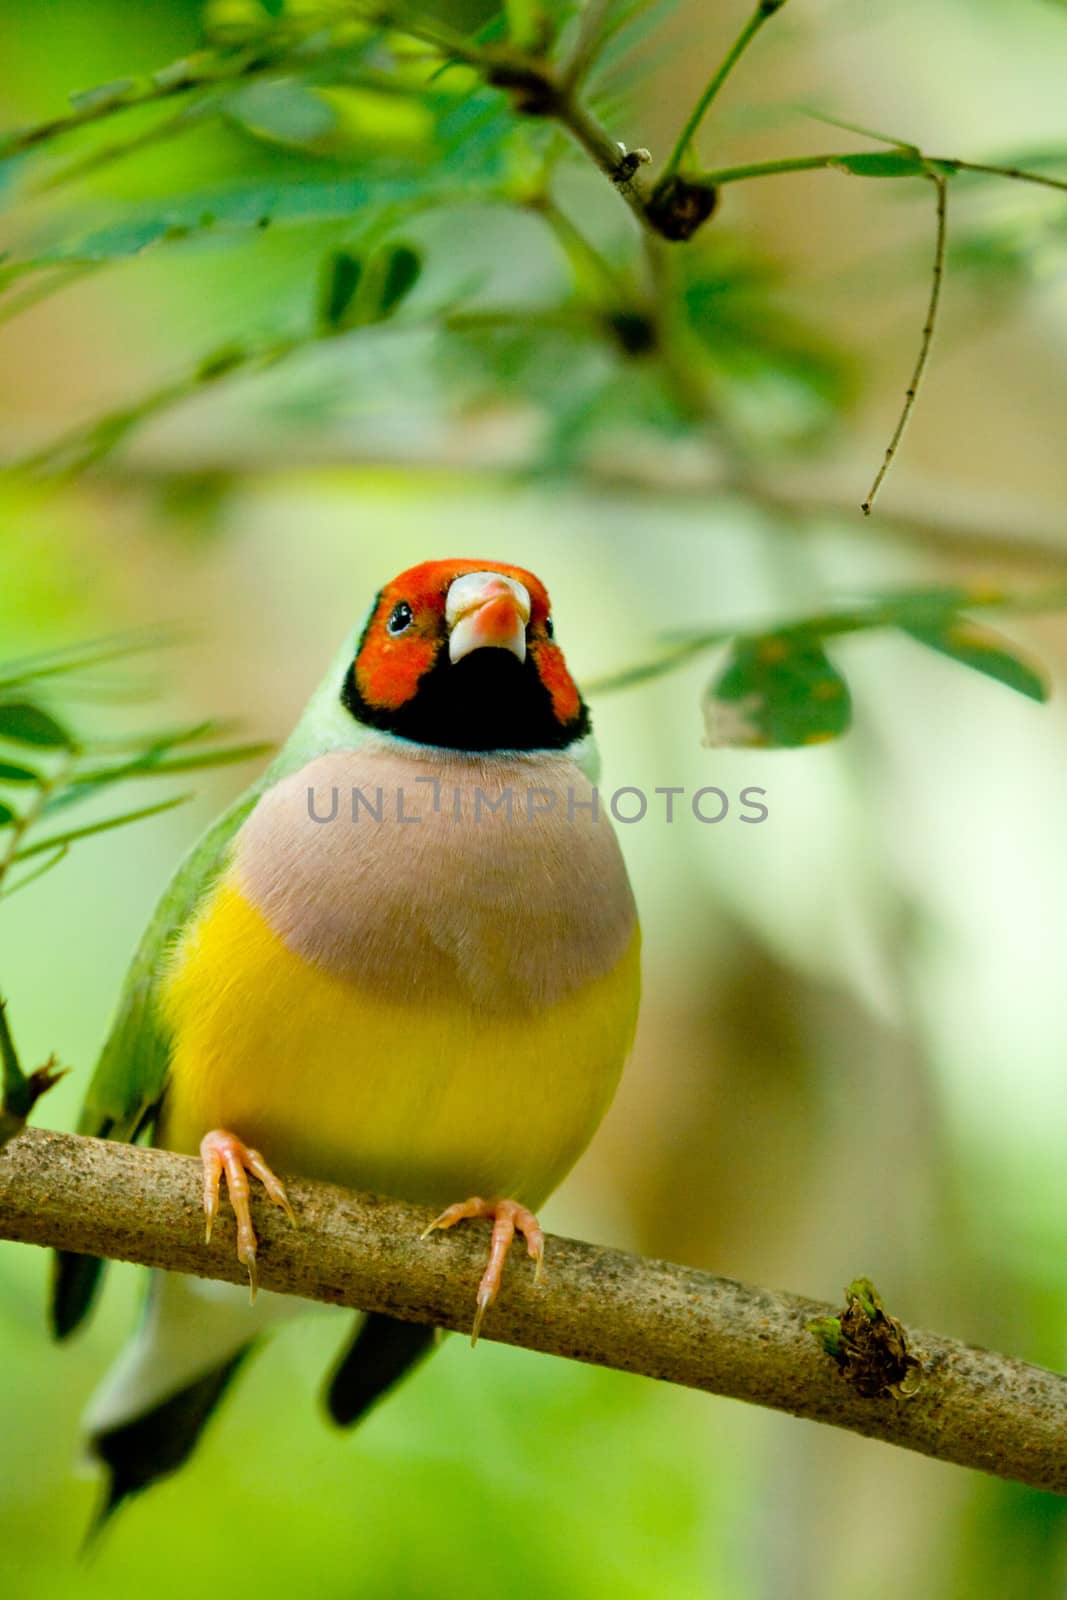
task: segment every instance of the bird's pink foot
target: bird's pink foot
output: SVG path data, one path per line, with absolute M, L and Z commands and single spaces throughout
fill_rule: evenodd
M 219 1204 L 220 1180 L 225 1175 L 227 1191 L 235 1214 L 237 1226 L 237 1256 L 248 1272 L 252 1302 L 256 1298 L 257 1284 L 256 1265 L 257 1239 L 251 1222 L 249 1172 L 261 1182 L 271 1202 L 285 1210 L 291 1224 L 296 1227 L 296 1219 L 284 1188 L 258 1151 L 247 1146 L 233 1134 L 225 1130 L 217 1129 L 206 1134 L 200 1144 L 204 1183 L 205 1241 L 210 1242 Z
M 535 1282 L 539 1281 L 543 1272 L 544 1236 L 535 1214 L 513 1200 L 500 1199 L 488 1201 L 478 1197 L 473 1198 L 450 1206 L 431 1223 L 422 1236 L 427 1237 L 433 1230 L 450 1228 L 460 1221 L 472 1218 L 488 1218 L 494 1221 L 488 1262 L 478 1288 L 471 1343 L 476 1344 L 485 1313 L 495 1300 L 500 1289 L 503 1266 L 516 1231 L 526 1238 L 528 1254 L 536 1263 Z

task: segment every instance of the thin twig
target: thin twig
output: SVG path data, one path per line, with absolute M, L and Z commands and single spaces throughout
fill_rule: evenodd
M 643 228 L 659 231 L 649 215 L 649 192 L 641 179 L 637 164 L 608 134 L 591 112 L 575 97 L 561 92 L 553 113 L 557 121 L 607 177 Z
M 28 833 L 40 820 L 50 799 L 67 780 L 73 759 L 73 753 L 68 751 L 59 765 L 51 773 L 38 775 L 30 802 L 22 809 L 6 831 L 3 850 L 0 854 L 0 893 L 2 893 L 7 874 L 25 855 L 24 841 Z
M 584 283 L 591 287 L 595 296 L 612 304 L 623 304 L 627 297 L 620 275 L 573 221 L 548 194 L 530 202 L 530 209 L 543 219 L 570 265 L 576 284 L 581 287 Z
M 1034 1366 L 886 1320 L 902 1351 L 876 1350 L 862 1369 L 826 1354 L 828 1317 L 847 1335 L 844 1314 L 826 1305 L 593 1245 L 549 1237 L 544 1282 L 537 1284 L 525 1258 L 508 1261 L 503 1294 L 486 1319 L 485 1337 L 765 1405 L 1058 1493 L 1067 1493 L 1067 1379 Z M 223 1216 L 210 1246 L 203 1243 L 200 1165 L 187 1156 L 30 1129 L 0 1155 L 0 1237 L 237 1282 L 246 1280 L 235 1251 L 232 1218 Z M 479 1224 L 421 1241 L 430 1210 L 314 1183 L 286 1183 L 300 1224 L 296 1231 L 269 1205 L 257 1205 L 260 1278 L 263 1288 L 467 1332 L 488 1236 Z
M 870 515 L 875 499 L 903 437 L 913 409 L 918 390 L 931 350 L 943 278 L 947 228 L 947 179 L 940 173 L 930 173 L 930 180 L 935 186 L 937 197 L 936 208 L 937 228 L 931 292 L 927 315 L 922 333 L 919 353 L 896 428 L 886 450 L 884 458 L 861 509 L 866 517 Z
M 584 80 L 595 61 L 601 42 L 602 34 L 613 0 L 586 0 L 580 21 L 575 45 L 561 75 L 561 85 L 567 93 L 573 93 Z
M 994 164 L 980 163 L 963 160 L 955 160 L 950 163 L 962 170 L 1006 177 L 1028 183 L 1051 188 L 1063 192 L 1067 192 L 1067 180 L 1053 178 L 1014 167 L 1007 167 Z
M 664 180 L 677 171 L 704 117 L 732 71 L 764 24 L 785 4 L 785 0 L 759 0 L 755 10 L 732 45 L 726 56 L 712 77 L 689 116 L 661 175 Z
M 262 51 L 246 51 L 228 58 L 210 57 L 210 70 L 191 63 L 185 71 L 181 62 L 139 81 L 132 79 L 115 84 L 113 96 L 108 97 L 103 85 L 97 97 L 87 99 L 69 112 L 36 124 L 10 130 L 0 135 L 0 160 L 26 153 L 65 135 L 133 110 L 162 103 L 212 85 L 238 81 L 266 70 L 277 70 L 284 62 L 285 56 L 265 56 Z

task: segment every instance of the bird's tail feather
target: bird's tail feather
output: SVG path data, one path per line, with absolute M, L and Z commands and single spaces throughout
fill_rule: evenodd
M 263 1292 L 251 1307 L 247 1291 L 232 1285 L 202 1282 L 185 1276 L 153 1272 L 142 1322 L 91 1400 L 83 1425 L 89 1461 L 104 1467 L 109 1481 L 90 1538 L 99 1531 L 123 1500 L 181 1466 L 188 1458 L 209 1419 L 258 1337 L 272 1324 L 296 1313 L 301 1303 L 292 1298 Z
M 433 1349 L 439 1332 L 432 1326 L 403 1322 L 385 1315 L 370 1313 L 363 1318 L 330 1377 L 325 1395 L 327 1408 L 333 1420 L 344 1427 L 354 1424 L 397 1382 Z
M 188 1459 L 212 1413 L 252 1348 L 251 1340 L 225 1361 L 145 1412 L 90 1436 L 88 1444 L 93 1457 L 106 1469 L 106 1479 L 102 1498 L 86 1537 L 86 1546 L 94 1542 L 117 1509 L 130 1496 L 178 1469 Z
M 94 1300 L 105 1265 L 99 1258 L 62 1251 L 55 1254 L 50 1309 L 52 1331 L 57 1340 L 64 1340 L 70 1336 L 85 1318 Z
M 86 1542 L 91 1543 L 126 1499 L 182 1466 L 192 1453 L 204 1429 L 242 1365 L 267 1327 L 301 1310 L 302 1301 L 262 1292 L 252 1308 L 245 1292 L 230 1285 L 203 1282 L 179 1275 L 153 1272 L 142 1325 L 105 1378 L 89 1407 L 84 1423 L 88 1458 L 106 1471 L 104 1494 Z M 434 1347 L 438 1330 L 371 1313 L 363 1317 L 330 1378 L 326 1399 L 331 1417 L 341 1425 L 352 1425 Z

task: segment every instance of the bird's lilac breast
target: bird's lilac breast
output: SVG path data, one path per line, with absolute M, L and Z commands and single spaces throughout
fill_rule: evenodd
M 326 753 L 266 792 L 236 838 L 232 872 L 238 886 L 290 950 L 327 972 L 381 996 L 457 1004 L 478 1011 L 522 1011 L 550 1005 L 614 969 L 631 943 L 636 923 L 634 903 L 619 847 L 601 801 L 574 762 L 564 755 L 468 757 L 433 751 L 407 753 L 377 742 L 361 750 Z

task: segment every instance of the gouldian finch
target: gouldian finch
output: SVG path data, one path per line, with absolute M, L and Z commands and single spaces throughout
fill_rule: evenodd
M 555 640 L 546 589 L 532 573 L 502 562 L 427 561 L 387 583 L 343 646 L 274 764 L 206 833 L 174 875 L 136 954 L 79 1123 L 82 1133 L 130 1141 L 141 1137 L 202 1159 L 208 1236 L 224 1189 L 236 1220 L 237 1253 L 255 1290 L 256 1236 L 251 1201 L 290 1208 L 279 1171 L 385 1193 L 437 1208 L 439 1229 L 476 1216 L 493 1219 L 492 1243 L 473 1314 L 475 1335 L 500 1286 L 502 1264 L 516 1229 L 539 1270 L 544 1243 L 535 1212 L 577 1160 L 609 1106 L 633 1037 L 639 997 L 639 928 L 619 845 L 595 789 L 597 762 L 588 713 Z M 143 1323 L 91 1404 L 86 1427 L 90 1452 L 108 1471 L 104 1517 L 127 1496 L 182 1464 L 258 1333 L 300 1302 L 264 1293 L 254 1305 L 235 1287 L 153 1273 Z M 435 1330 L 371 1314 L 361 1319 L 328 1384 L 327 1407 L 338 1423 L 351 1423 L 432 1346 Z M 52 1311 L 58 1336 L 70 1334 L 88 1311 L 103 1263 L 88 1257 L 60 1256 Z

